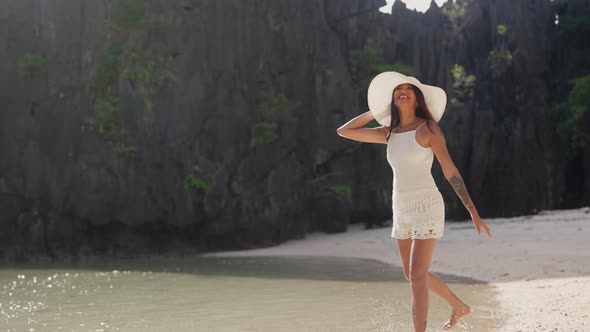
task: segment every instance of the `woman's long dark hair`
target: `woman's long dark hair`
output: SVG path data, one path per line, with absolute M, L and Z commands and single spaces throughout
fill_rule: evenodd
M 419 88 L 412 84 L 413 89 L 417 98 L 418 106 L 415 112 L 416 116 L 422 118 L 426 120 L 431 120 L 436 122 L 432 116 L 425 102 L 424 96 L 422 92 Z M 400 124 L 400 117 L 399 110 L 395 104 L 393 94 L 394 96 L 395 87 L 393 92 L 392 90 L 391 111 L 391 120 L 388 133 L 386 138 L 389 140 L 393 129 Z M 430 131 L 433 132 L 429 122 L 426 123 Z

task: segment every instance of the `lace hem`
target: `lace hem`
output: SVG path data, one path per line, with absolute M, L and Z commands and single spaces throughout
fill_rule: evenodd
M 440 238 L 444 235 L 444 231 L 438 231 L 433 233 L 423 234 L 414 233 L 406 234 L 397 234 L 393 231 L 391 235 L 392 238 L 401 239 L 410 239 L 408 238 L 415 239 L 423 239 Z

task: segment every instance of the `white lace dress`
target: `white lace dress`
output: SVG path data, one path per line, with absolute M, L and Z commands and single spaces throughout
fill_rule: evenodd
M 411 238 L 416 239 L 439 238 L 443 236 L 444 229 L 445 209 L 443 198 L 434 181 L 431 172 L 434 155 L 431 149 L 423 147 L 414 138 L 419 127 L 414 130 L 400 133 L 392 133 L 387 146 L 387 158 L 394 173 L 392 199 L 393 225 L 391 237 L 402 239 Z

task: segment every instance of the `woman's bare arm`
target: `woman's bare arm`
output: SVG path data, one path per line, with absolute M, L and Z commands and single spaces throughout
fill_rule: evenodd
M 431 147 L 443 171 L 445 177 L 451 185 L 461 200 L 465 207 L 470 213 L 472 215 L 478 215 L 477 209 L 475 207 L 466 188 L 462 177 L 460 173 L 451 158 L 447 149 L 443 132 L 438 125 L 431 122 L 433 124 L 434 134 L 431 135 L 430 142 Z
M 362 142 L 387 144 L 386 138 L 387 130 L 389 128 L 383 126 L 372 128 L 363 128 L 367 123 L 374 119 L 374 118 L 370 111 L 368 111 L 352 119 L 337 129 L 338 135 L 350 139 Z
M 481 234 L 480 228 L 483 227 L 489 238 L 491 235 L 489 229 L 481 219 L 475 206 L 469 194 L 462 177 L 451 158 L 447 149 L 443 133 L 438 124 L 434 124 L 434 134 L 431 135 L 430 140 L 430 145 L 440 164 L 445 177 L 453 188 L 465 207 L 469 212 L 477 230 L 478 234 Z

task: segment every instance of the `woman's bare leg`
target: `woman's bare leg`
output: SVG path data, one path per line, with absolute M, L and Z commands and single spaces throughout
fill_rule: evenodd
M 449 329 L 456 325 L 457 321 L 462 317 L 470 313 L 471 312 L 471 308 L 452 292 L 444 282 L 437 276 L 429 271 L 428 276 L 428 285 L 429 289 L 446 301 L 451 306 L 452 310 L 451 317 L 444 325 L 445 330 Z M 412 239 L 399 239 L 397 240 L 403 265 L 404 275 L 407 280 L 410 281 L 410 260 L 412 243 Z
M 448 330 L 455 326 L 460 318 L 467 315 L 471 312 L 471 308 L 466 304 L 459 299 L 448 287 L 443 281 L 434 274 L 430 273 L 429 284 L 431 290 L 444 299 L 451 305 L 452 309 L 451 315 L 449 319 L 447 320 L 443 326 L 444 330 Z
M 429 293 L 428 278 L 429 268 L 436 243 L 436 239 L 415 239 L 413 241 L 410 256 L 410 271 L 409 276 L 412 293 L 412 306 L 414 326 L 416 332 L 424 332 L 426 329 L 428 315 L 429 301 Z

